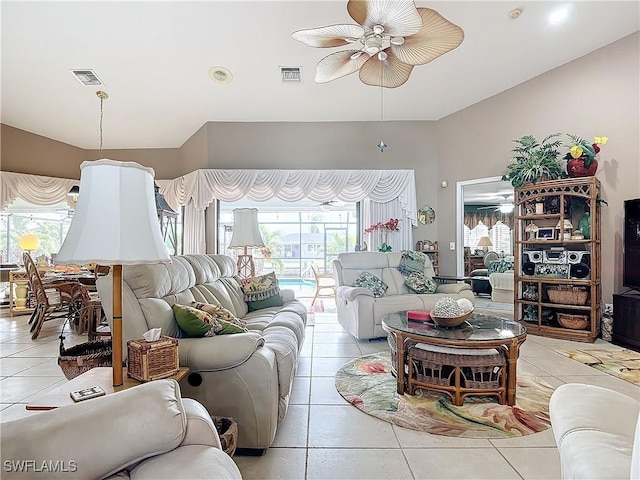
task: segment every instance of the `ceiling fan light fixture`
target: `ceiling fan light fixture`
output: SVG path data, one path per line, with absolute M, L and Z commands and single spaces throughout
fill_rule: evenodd
M 386 52 L 382 51 L 380 52 L 379 52 L 377 56 L 378 56 L 378 60 L 383 61 L 385 61 L 386 60 L 388 56 Z
M 386 54 L 391 61 L 385 63 L 385 72 L 380 72 L 378 68 L 369 66 L 369 72 L 360 72 L 360 79 L 367 85 L 394 88 L 406 83 L 414 66 L 425 64 L 458 47 L 464 39 L 464 33 L 461 28 L 447 20 L 435 11 L 427 8 L 416 8 L 414 0 L 348 0 L 347 5 L 348 14 L 360 25 L 334 25 L 299 31 L 292 33 L 293 38 L 311 47 L 336 47 L 359 41 L 363 46 L 363 50 L 375 61 L 383 58 L 372 58 L 390 47 Z M 360 70 L 366 63 L 360 63 L 360 55 L 349 58 L 352 63 L 345 62 L 343 57 L 334 53 L 320 60 L 316 67 L 316 82 L 325 83 Z
M 509 213 L 513 212 L 514 209 L 514 205 L 512 204 L 503 204 L 501 205 L 500 205 L 499 209 L 501 213 Z
M 362 51 L 358 51 L 354 53 L 349 57 L 353 60 L 354 60 L 358 59 L 361 56 L 363 52 Z

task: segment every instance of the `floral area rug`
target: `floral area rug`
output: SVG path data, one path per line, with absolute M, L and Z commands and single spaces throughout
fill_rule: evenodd
M 550 427 L 548 407 L 553 388 L 535 377 L 519 373 L 515 406 L 501 405 L 495 402 L 495 397 L 466 397 L 463 407 L 454 406 L 447 395 L 416 390 L 414 397 L 407 394 L 399 396 L 396 391 L 396 379 L 390 372 L 390 353 L 382 352 L 352 360 L 340 368 L 335 377 L 337 391 L 351 404 L 368 414 L 399 426 L 438 435 L 472 438 L 509 438 L 523 436 L 543 431 Z
M 618 350 L 608 349 L 588 349 L 580 350 L 577 349 L 573 350 L 557 350 L 557 352 L 579 362 L 611 375 L 640 386 L 640 353 L 627 349 Z

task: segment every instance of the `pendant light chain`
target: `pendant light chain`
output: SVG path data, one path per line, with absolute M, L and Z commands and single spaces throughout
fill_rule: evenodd
M 103 158 L 102 157 L 103 139 L 103 104 L 104 100 L 108 98 L 108 94 L 103 91 L 97 91 L 96 94 L 100 100 L 100 111 L 99 134 L 99 159 Z

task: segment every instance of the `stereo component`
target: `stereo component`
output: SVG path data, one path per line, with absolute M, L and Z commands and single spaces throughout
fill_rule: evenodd
M 536 264 L 532 262 L 524 262 L 522 267 L 522 271 L 524 275 L 531 276 L 533 276 L 535 272 L 535 266 Z
M 578 264 L 582 263 L 589 264 L 590 262 L 590 256 L 589 252 L 583 251 L 568 251 L 567 254 L 567 259 L 568 263 L 573 264 Z
M 583 263 L 578 263 L 576 264 L 571 264 L 570 269 L 570 274 L 572 278 L 579 279 L 588 279 L 590 275 L 590 268 L 587 264 Z
M 526 262 L 537 263 L 541 263 L 543 260 L 543 251 L 530 250 L 528 251 L 523 251 L 523 260 Z
M 567 251 L 563 249 L 561 250 L 543 250 L 543 263 L 560 264 L 567 264 Z

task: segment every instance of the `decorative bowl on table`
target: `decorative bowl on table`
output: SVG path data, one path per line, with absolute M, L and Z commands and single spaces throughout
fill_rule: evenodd
M 431 318 L 438 326 L 442 327 L 446 327 L 450 328 L 459 326 L 463 323 L 473 314 L 473 310 L 467 312 L 462 315 L 454 317 L 442 317 L 438 316 L 432 311 L 430 314 Z

